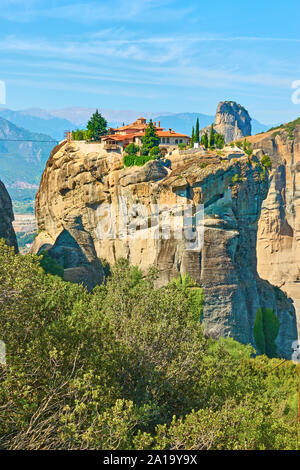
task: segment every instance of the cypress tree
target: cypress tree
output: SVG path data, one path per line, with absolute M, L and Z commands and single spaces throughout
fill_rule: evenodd
M 199 125 L 199 118 L 197 118 L 195 132 L 194 142 L 198 142 L 199 144 L 199 130 L 200 132 Z
M 215 142 L 214 131 L 214 127 L 212 123 L 210 131 L 209 143 L 209 147 L 212 148 L 214 147 Z
M 194 127 L 193 125 L 192 131 L 191 142 L 191 146 L 193 146 L 195 139 L 194 141 L 195 137 L 195 132 Z
M 206 132 L 202 135 L 201 139 L 201 143 L 207 150 L 208 146 L 208 136 Z

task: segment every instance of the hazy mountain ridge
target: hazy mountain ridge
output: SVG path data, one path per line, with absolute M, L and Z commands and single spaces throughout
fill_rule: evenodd
M 45 134 L 31 132 L 23 128 L 17 126 L 4 118 L 0 117 L 0 176 L 12 197 L 15 198 L 16 194 L 23 195 L 27 192 L 32 197 L 35 192 L 35 185 L 39 184 L 40 178 L 46 162 L 52 149 L 57 142 L 49 136 Z
M 64 136 L 64 132 L 67 130 L 71 130 L 75 128 L 75 124 L 65 119 L 58 118 L 53 116 L 42 110 L 39 114 L 36 109 L 32 110 L 16 111 L 5 109 L 0 109 L 0 115 L 1 117 L 8 120 L 17 126 L 23 128 L 28 129 L 32 132 L 36 132 L 46 134 L 57 140 L 62 140 Z
M 74 107 L 48 111 L 41 108 L 33 108 L 17 111 L 6 109 L 0 109 L 0 116 L 10 121 L 19 127 L 23 127 L 33 132 L 41 132 L 51 136 L 58 140 L 63 140 L 65 130 L 70 130 L 86 127 L 88 121 L 96 108 Z M 191 112 L 176 113 L 164 112 L 150 112 L 130 110 L 112 110 L 99 108 L 100 111 L 107 120 L 110 127 L 117 127 L 134 121 L 138 118 L 142 116 L 148 119 L 151 118 L 156 121 L 160 121 L 162 126 L 166 128 L 171 128 L 178 132 L 181 132 L 190 135 L 198 117 L 199 119 L 200 129 L 209 125 L 214 121 L 214 116 L 201 113 Z M 267 125 L 261 123 L 255 119 L 252 119 L 252 134 L 264 132 L 274 125 L 272 124 Z

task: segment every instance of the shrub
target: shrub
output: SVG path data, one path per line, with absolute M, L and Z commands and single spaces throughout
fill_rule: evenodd
M 84 140 L 88 140 L 90 139 L 92 135 L 91 131 L 87 130 L 81 130 L 77 129 L 76 131 L 72 131 L 72 139 L 75 140 L 79 140 L 77 141 Z
M 239 180 L 239 176 L 240 175 L 236 174 L 232 177 L 232 183 L 234 184 L 238 182 Z
M 269 358 L 277 357 L 277 348 L 275 342 L 278 335 L 280 324 L 278 318 L 274 313 L 273 309 L 264 308 L 260 308 L 257 312 L 255 321 L 254 326 L 254 336 L 256 345 L 258 349 L 261 354 L 266 354 Z
M 126 145 L 125 152 L 128 154 L 134 155 L 138 153 L 139 151 L 139 146 L 135 145 L 134 143 L 130 143 L 127 147 Z
M 40 264 L 46 274 L 50 274 L 59 276 L 59 277 L 63 278 L 64 274 L 64 270 L 62 266 L 61 266 L 45 251 L 44 250 L 41 254 L 42 257 L 40 261 Z
M 245 139 L 243 143 L 243 147 L 242 147 L 244 151 L 248 156 L 249 158 L 253 153 L 253 151 L 252 144 Z
M 134 166 L 135 164 L 136 155 L 132 155 L 128 154 L 124 156 L 123 159 L 124 166 L 127 167 Z
M 266 168 L 271 168 L 272 166 L 272 162 L 269 155 L 264 155 L 261 160 L 262 165 Z
M 225 144 L 225 139 L 223 135 L 219 133 L 216 133 L 215 136 L 215 144 L 216 148 L 220 149 L 224 148 Z
M 0 325 L 1 339 L 7 344 L 7 365 L 0 368 L 0 445 L 2 450 L 124 449 L 128 450 L 143 449 L 185 450 L 208 449 L 297 449 L 298 385 L 298 366 L 289 361 L 269 359 L 265 356 L 253 357 L 253 350 L 230 339 L 213 340 L 205 338 L 199 320 L 201 287 L 187 274 L 163 287 L 154 289 L 155 270 L 144 273 L 123 259 L 117 260 L 105 285 L 98 286 L 89 294 L 83 287 L 63 281 L 56 276 L 46 275 L 40 265 L 40 257 L 32 255 L 19 256 L 0 240 Z
M 154 146 L 156 147 L 152 147 L 149 152 L 149 156 L 153 158 L 153 159 L 158 158 L 162 157 L 161 156 L 161 150 L 159 146 Z

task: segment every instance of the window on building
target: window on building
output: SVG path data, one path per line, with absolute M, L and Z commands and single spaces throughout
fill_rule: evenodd
M 175 144 L 178 144 L 178 139 L 175 139 Z
M 170 141 L 169 137 L 168 139 L 167 137 L 167 143 L 171 142 Z

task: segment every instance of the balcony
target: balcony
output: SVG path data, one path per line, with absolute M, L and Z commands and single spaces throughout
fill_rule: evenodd
M 119 148 L 119 145 L 115 144 L 111 144 L 108 143 L 104 144 L 104 149 L 108 151 L 119 150 L 120 146 Z

